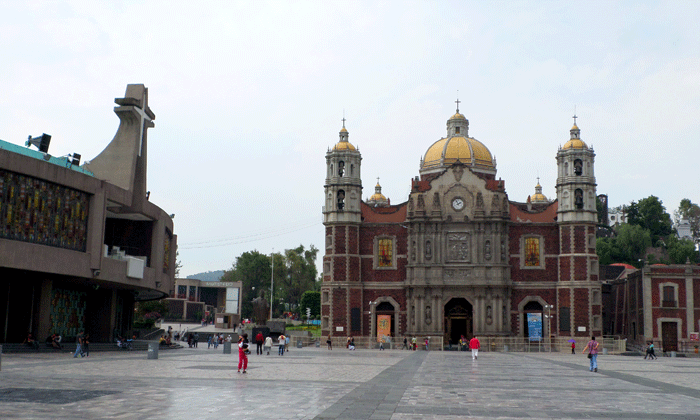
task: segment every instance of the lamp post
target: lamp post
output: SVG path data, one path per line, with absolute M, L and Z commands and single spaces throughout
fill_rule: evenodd
M 552 319 L 551 311 L 553 307 L 553 305 L 545 305 L 545 309 L 547 310 L 547 315 L 544 316 L 548 319 L 548 324 L 547 333 L 549 337 L 549 347 L 550 353 L 552 350 L 552 344 L 551 323 L 551 317 Z
M 273 247 L 271 257 L 272 263 L 271 278 L 270 299 L 270 320 L 272 320 L 273 312 L 273 299 L 274 279 L 274 249 Z
M 371 349 L 373 344 L 372 341 L 373 335 L 373 331 L 377 330 L 375 324 L 374 326 L 375 321 L 372 315 L 373 313 L 373 304 L 376 302 L 370 301 L 369 304 L 369 309 L 368 313 L 370 317 L 370 330 L 368 342 L 368 348 Z

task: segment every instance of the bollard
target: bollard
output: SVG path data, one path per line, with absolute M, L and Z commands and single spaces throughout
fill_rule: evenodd
M 607 348 L 603 348 L 603 352 L 602 350 L 603 355 L 607 355 L 608 354 L 608 350 Z
M 320 344 L 320 340 L 317 340 L 315 344 L 316 347 L 319 348 L 321 343 Z
M 298 339 L 297 344 L 297 348 L 303 348 L 303 343 L 301 339 Z
M 509 347 L 508 345 L 504 345 L 504 352 L 508 352 L 509 351 Z
M 224 342 L 223 345 L 223 354 L 231 354 L 231 342 Z
M 158 359 L 159 343 L 157 342 L 149 342 L 148 345 L 148 354 L 147 359 Z
M 677 353 L 676 351 L 672 351 L 670 352 L 671 356 L 669 357 L 677 357 Z

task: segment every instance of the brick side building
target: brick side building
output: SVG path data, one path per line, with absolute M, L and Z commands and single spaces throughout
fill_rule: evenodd
M 596 217 L 596 186 L 594 172 L 594 152 L 580 138 L 580 129 L 574 124 L 568 141 L 557 151 L 557 200 L 547 201 L 538 182 L 535 194 L 522 203 L 509 200 L 504 181 L 496 178 L 496 162 L 488 148 L 476 139 L 468 136 L 469 122 L 458 110 L 447 122 L 447 135 L 430 145 L 422 160 L 407 201 L 393 206 L 381 193 L 381 186 L 377 183 L 374 196 L 362 201 L 361 154 L 349 141 L 349 133 L 343 124 L 339 141 L 326 155 L 327 169 L 323 212 L 326 234 L 321 305 L 323 334 L 362 336 L 378 339 L 382 336 L 437 336 L 454 343 L 463 335 L 536 337 L 529 324 L 542 329 L 542 336 L 589 336 L 601 333 L 601 289 L 595 245 Z
M 647 265 L 640 270 L 631 271 L 624 279 L 612 282 L 611 293 L 613 302 L 612 309 L 612 333 L 625 336 L 636 343 L 643 344 L 648 341 L 660 343 L 663 351 L 686 351 L 699 342 L 691 339 L 691 333 L 697 334 L 700 329 L 700 266 L 687 263 L 678 265 Z

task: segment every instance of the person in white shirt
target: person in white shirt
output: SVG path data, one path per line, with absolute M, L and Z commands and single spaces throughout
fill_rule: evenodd
M 280 334 L 280 335 L 278 338 L 279 351 L 278 353 L 281 357 L 284 353 L 286 340 L 286 338 L 284 335 Z
M 269 356 L 272 345 L 272 339 L 269 335 L 265 340 L 263 346 L 263 350 L 267 352 L 265 353 Z

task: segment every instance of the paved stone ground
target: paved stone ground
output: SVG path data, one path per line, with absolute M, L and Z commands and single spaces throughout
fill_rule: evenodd
M 69 354 L 3 354 L 0 375 L 0 418 L 5 419 L 264 419 L 377 419 L 396 420 L 515 419 L 700 419 L 700 359 L 668 358 L 646 361 L 639 357 L 599 356 L 599 373 L 590 373 L 585 355 L 518 353 L 482 353 L 476 362 L 467 353 L 360 350 L 350 352 L 343 348 L 331 351 L 316 348 L 292 349 L 286 355 L 250 356 L 249 372 L 245 375 L 236 373 L 237 354 L 225 355 L 221 350 L 206 349 L 206 344 L 197 348 L 160 352 L 158 360 L 148 360 L 146 352 L 118 352 L 92 353 L 89 358 L 75 359 Z

